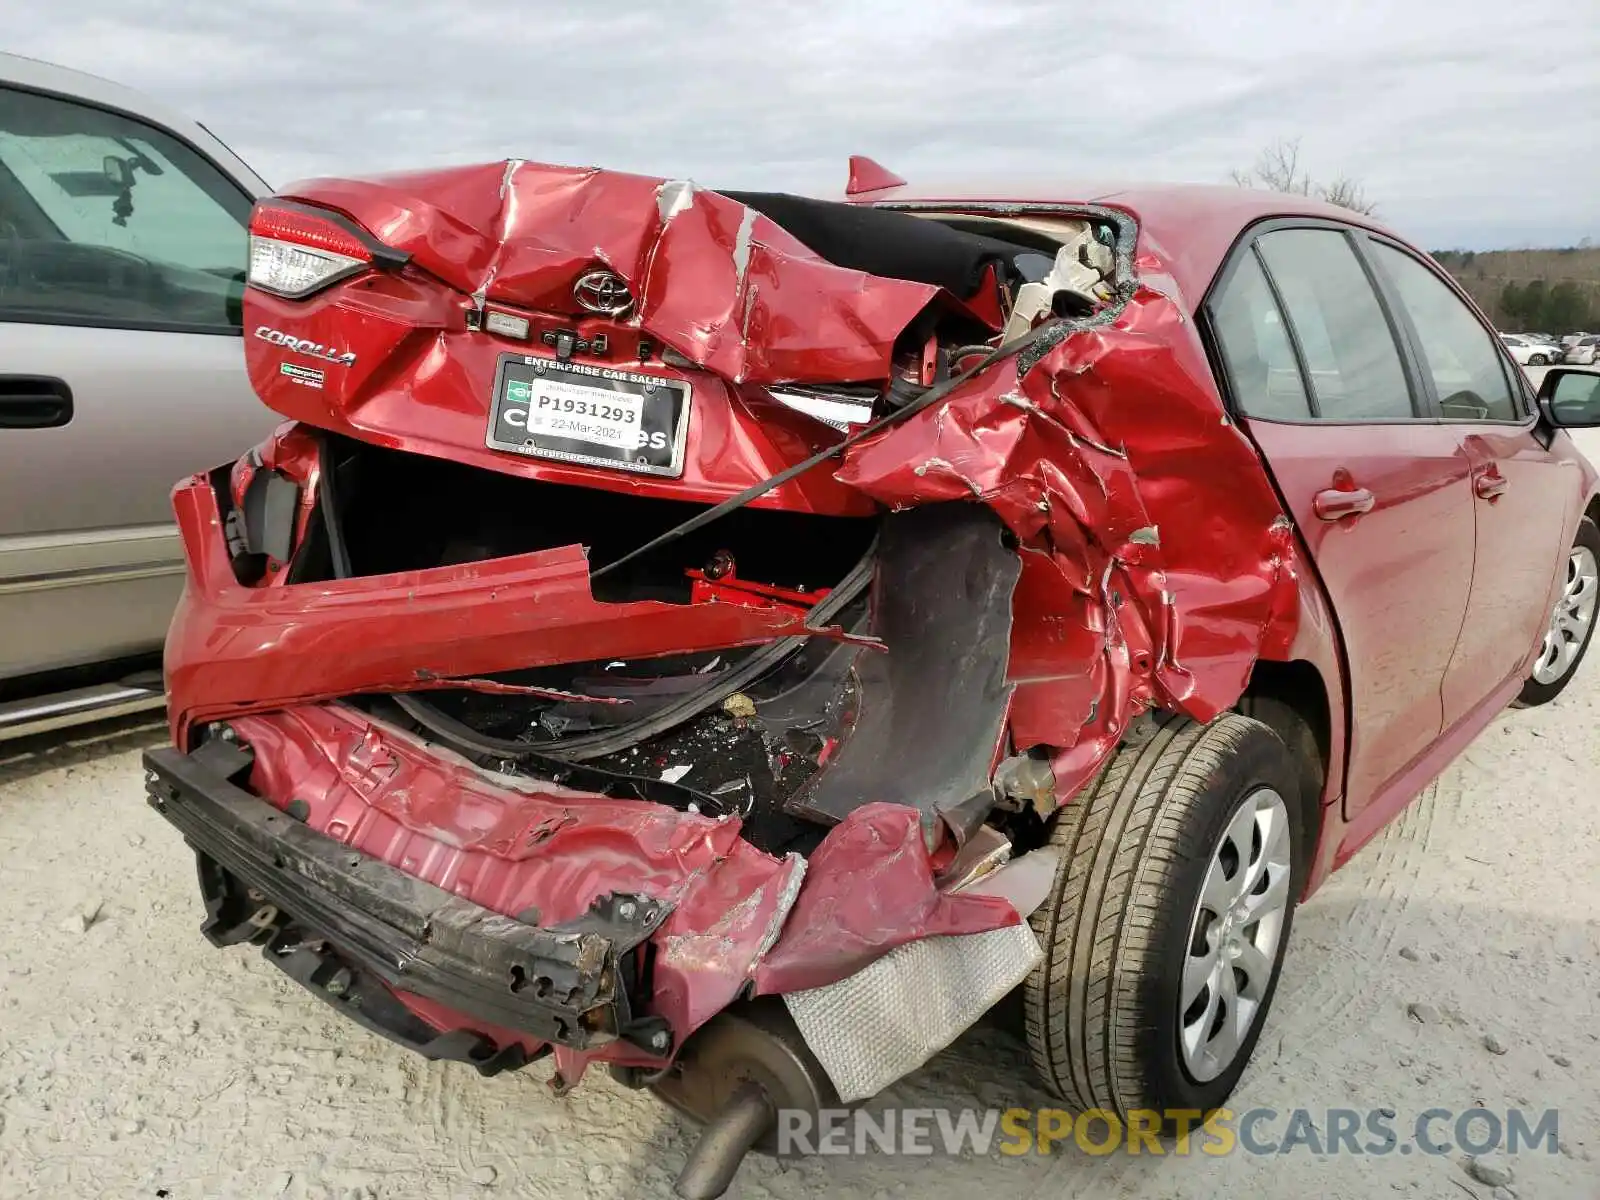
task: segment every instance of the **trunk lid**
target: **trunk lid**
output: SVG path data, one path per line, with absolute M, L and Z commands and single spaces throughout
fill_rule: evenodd
M 921 371 L 920 352 L 937 324 L 958 326 L 974 341 L 995 333 L 1002 245 L 907 216 L 787 197 L 747 196 L 812 222 L 814 234 L 855 250 L 887 221 L 913 259 L 936 259 L 933 278 L 971 280 L 970 300 L 929 281 L 885 277 L 825 259 L 754 207 L 689 183 L 515 161 L 370 180 L 318 180 L 292 186 L 275 200 L 341 218 L 371 240 L 383 266 L 293 299 L 251 287 L 246 300 L 247 364 L 257 393 L 280 414 L 321 428 L 523 477 L 709 502 L 726 498 L 837 440 L 852 411 L 862 418 L 886 390 L 899 360 Z M 871 511 L 861 495 L 814 471 L 756 504 L 850 515 Z

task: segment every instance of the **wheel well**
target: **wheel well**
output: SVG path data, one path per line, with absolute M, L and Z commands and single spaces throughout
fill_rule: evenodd
M 1333 724 L 1328 716 L 1328 689 L 1322 681 L 1322 672 L 1307 661 L 1271 662 L 1261 659 L 1250 673 L 1250 682 L 1240 700 L 1240 710 L 1250 706 L 1251 699 L 1275 699 L 1309 725 L 1317 750 L 1317 767 L 1324 779 L 1328 778 L 1328 755 L 1333 744 Z M 1279 728 L 1268 718 L 1274 707 L 1263 704 L 1257 718 L 1271 727 L 1292 747 L 1299 738 L 1298 731 Z
M 1585 516 L 1600 527 L 1600 495 L 1596 495 L 1589 504 L 1585 512 Z
M 1309 841 L 1314 841 L 1323 788 L 1328 777 L 1332 739 L 1330 708 L 1325 682 L 1315 666 L 1302 660 L 1286 662 L 1258 660 L 1238 706 L 1240 712 L 1268 724 L 1302 760 L 1306 773 L 1303 783 L 1302 810 Z

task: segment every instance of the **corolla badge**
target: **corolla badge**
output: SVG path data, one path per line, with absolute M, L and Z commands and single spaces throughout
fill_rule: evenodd
M 576 303 L 588 311 L 604 315 L 615 316 L 622 314 L 632 307 L 634 299 L 625 281 L 609 270 L 592 270 L 579 277 L 573 286 L 573 296 Z
M 353 351 L 341 351 L 309 339 L 301 339 L 261 324 L 254 332 L 255 337 L 283 348 L 337 365 L 348 367 L 355 364 L 357 357 Z

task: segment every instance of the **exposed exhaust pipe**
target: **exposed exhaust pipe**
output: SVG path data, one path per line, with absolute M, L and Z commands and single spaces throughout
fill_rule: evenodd
M 747 1080 L 731 1096 L 721 1111 L 705 1128 L 673 1186 L 674 1194 L 686 1200 L 716 1200 L 726 1192 L 746 1154 L 774 1127 L 778 1109 L 762 1084 Z
M 781 999 L 764 997 L 730 1007 L 711 1019 L 687 1041 L 672 1068 L 649 1085 L 667 1103 L 705 1126 L 673 1188 L 685 1200 L 714 1200 L 728 1190 L 745 1155 L 752 1149 L 776 1154 L 778 1113 L 788 1108 L 814 1113 L 837 1103 L 837 1092 L 800 1034 Z

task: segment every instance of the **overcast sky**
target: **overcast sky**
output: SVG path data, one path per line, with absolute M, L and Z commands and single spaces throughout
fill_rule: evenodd
M 149 92 L 202 121 L 275 185 L 312 174 L 365 172 L 514 156 L 693 178 L 702 183 L 838 194 L 850 152 L 867 153 L 913 181 L 1033 177 L 1088 180 L 1164 179 L 1221 182 L 1275 138 L 1301 138 L 1302 158 L 1316 177 L 1357 176 L 1387 222 L 1431 248 L 1569 244 L 1600 235 L 1600 0 L 1530 0 L 1514 6 L 1476 1 L 1139 0 L 1094 6 L 1044 0 L 814 0 L 810 3 L 612 0 L 563 5 L 543 0 L 259 0 L 252 4 L 101 0 L 30 4 L 24 17 L 12 0 L 4 48 L 95 72 Z

